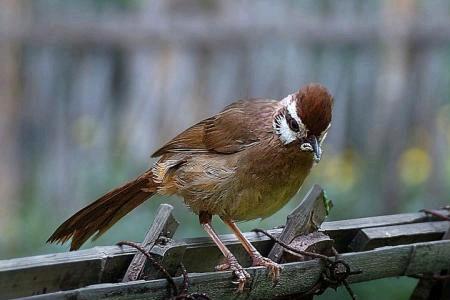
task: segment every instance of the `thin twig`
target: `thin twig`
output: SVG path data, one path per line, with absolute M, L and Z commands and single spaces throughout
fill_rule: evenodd
M 161 271 L 169 283 L 174 292 L 175 295 L 178 295 L 179 293 L 178 289 L 173 279 L 173 278 L 165 268 L 151 256 L 152 255 L 143 248 L 143 247 L 138 244 L 132 242 L 126 241 L 121 241 L 116 244 L 120 246 L 126 245 L 134 248 L 141 252 L 152 264 L 154 266 L 160 271 Z
M 325 260 L 330 263 L 334 260 L 325 255 L 317 253 L 300 250 L 294 248 L 273 236 L 273 235 L 264 230 L 256 228 L 258 229 L 256 229 L 251 230 L 257 233 L 261 233 L 265 235 L 274 241 L 279 244 L 284 248 L 290 251 L 294 254 L 298 254 L 298 255 L 311 257 Z
M 305 294 L 321 294 L 330 286 L 336 287 L 343 284 L 352 300 L 356 300 L 357 298 L 353 291 L 348 283 L 347 278 L 351 275 L 359 274 L 363 271 L 354 271 L 352 272 L 348 263 L 338 259 L 339 254 L 333 246 L 332 250 L 335 256 L 334 260 L 327 256 L 320 254 L 296 249 L 278 239 L 266 231 L 261 229 L 253 229 L 254 232 L 261 233 L 265 235 L 278 244 L 295 255 L 302 256 L 307 256 L 321 259 L 326 261 L 326 271 L 323 271 L 321 278 L 322 281 L 318 281 L 315 286 Z M 344 272 L 339 269 L 340 265 L 344 267 Z
M 182 271 L 183 279 L 183 285 L 182 289 L 180 293 L 182 295 L 187 294 L 187 293 L 189 289 L 189 280 L 187 271 L 184 265 L 184 264 L 181 263 L 180 266 Z
M 168 299 L 175 300 L 211 300 L 205 293 L 188 293 L 189 287 L 189 282 L 188 273 L 184 265 L 181 262 L 180 267 L 182 272 L 183 280 L 183 285 L 181 291 L 179 291 L 172 276 L 170 274 L 161 264 L 154 259 L 148 251 L 138 244 L 132 242 L 126 241 L 122 241 L 116 244 L 120 246 L 127 245 L 136 249 L 142 253 L 158 270 L 162 272 L 168 281 L 171 287 L 174 292 L 174 296 Z
M 444 215 L 441 213 L 434 210 L 428 209 L 422 209 L 420 211 L 425 213 L 436 217 L 445 221 L 449 221 L 450 223 L 450 218 L 448 216 Z

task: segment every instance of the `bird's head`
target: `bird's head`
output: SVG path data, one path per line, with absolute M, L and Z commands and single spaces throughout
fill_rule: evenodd
M 317 84 L 308 84 L 295 93 L 288 96 L 281 101 L 282 106 L 275 117 L 273 125 L 275 131 L 284 145 L 297 144 L 301 151 L 313 153 L 314 162 L 319 162 L 321 157 L 321 145 L 325 138 L 331 122 L 333 101 L 333 97 L 324 86 Z

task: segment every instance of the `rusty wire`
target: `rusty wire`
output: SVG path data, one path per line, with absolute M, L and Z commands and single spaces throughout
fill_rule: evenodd
M 426 214 L 431 215 L 435 217 L 444 221 L 449 221 L 450 223 L 450 218 L 447 216 L 437 211 L 429 209 L 421 209 L 420 212 L 424 212 Z
M 120 246 L 126 245 L 136 249 L 142 253 L 149 260 L 152 265 L 162 273 L 167 280 L 171 289 L 169 297 L 170 300 L 211 300 L 206 294 L 202 293 L 188 293 L 189 287 L 189 280 L 188 273 L 184 265 L 181 262 L 180 267 L 182 272 L 183 280 L 183 284 L 181 290 L 179 290 L 173 278 L 164 266 L 154 259 L 150 253 L 140 245 L 136 243 L 127 241 L 122 241 L 116 244 Z
M 188 293 L 189 287 L 189 282 L 188 273 L 184 265 L 181 262 L 180 267 L 182 272 L 183 278 L 183 285 L 182 289 L 179 294 L 179 295 L 172 297 L 171 300 L 210 300 L 210 298 L 204 293 Z
M 271 239 L 273 241 L 277 243 L 284 248 L 294 253 L 299 255 L 322 259 L 328 262 L 333 262 L 333 259 L 332 259 L 325 255 L 317 253 L 309 252 L 301 250 L 296 249 L 285 243 L 266 231 L 265 230 L 256 228 L 256 229 L 251 230 L 257 233 L 261 233 L 265 235 Z
M 342 260 L 338 259 L 339 254 L 333 246 L 332 248 L 335 258 L 333 259 L 325 255 L 296 249 L 285 243 L 266 231 L 261 229 L 254 229 L 253 232 L 261 233 L 265 235 L 286 249 L 302 258 L 306 256 L 320 259 L 325 262 L 325 268 L 321 274 L 320 280 L 308 291 L 303 294 L 307 295 L 312 294 L 320 295 L 329 287 L 336 288 L 342 285 L 344 286 L 352 300 L 356 300 L 357 297 L 351 288 L 347 280 L 350 275 L 354 275 L 362 273 L 362 271 L 352 271 L 349 264 Z

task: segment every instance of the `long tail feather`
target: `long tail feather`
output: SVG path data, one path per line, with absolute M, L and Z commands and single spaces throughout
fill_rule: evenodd
M 70 250 L 76 250 L 80 248 L 83 243 L 95 234 L 94 239 L 99 237 L 120 219 L 153 195 L 156 191 L 156 187 L 152 180 L 152 175 L 149 171 L 141 176 L 130 182 L 104 195 L 91 204 L 79 211 L 63 223 L 58 228 L 51 236 L 47 242 L 54 243 L 64 243 L 72 238 Z

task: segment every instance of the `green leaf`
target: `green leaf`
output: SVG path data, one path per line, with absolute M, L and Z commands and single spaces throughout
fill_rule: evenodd
M 326 210 L 326 215 L 328 216 L 330 212 L 334 205 L 333 204 L 332 200 L 328 198 L 327 194 L 324 190 L 323 192 L 323 196 L 324 206 Z

